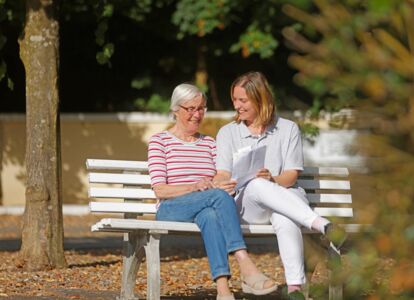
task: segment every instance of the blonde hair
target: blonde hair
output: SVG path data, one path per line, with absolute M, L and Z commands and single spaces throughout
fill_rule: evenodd
M 258 115 L 255 121 L 258 125 L 266 126 L 273 122 L 275 118 L 275 113 L 276 107 L 274 102 L 274 98 L 272 94 L 267 80 L 263 74 L 259 72 L 249 72 L 240 76 L 234 80 L 231 86 L 230 93 L 233 101 L 233 92 L 235 87 L 238 86 L 244 88 L 248 97 L 252 104 Z M 241 121 L 238 113 L 236 113 L 235 120 L 239 124 Z

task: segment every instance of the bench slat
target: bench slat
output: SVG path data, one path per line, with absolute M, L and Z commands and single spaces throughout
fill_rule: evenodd
M 339 207 L 341 208 L 335 207 L 336 208 L 324 207 L 315 207 L 314 210 L 317 213 L 321 216 L 326 217 L 345 217 L 349 218 L 353 217 L 353 209 L 351 208 Z
M 110 173 L 90 173 L 88 177 L 90 183 L 107 183 L 118 184 L 137 185 L 141 185 L 145 184 L 147 185 L 151 184 L 149 175 L 130 174 Z M 298 184 L 305 189 L 338 189 L 349 190 L 350 186 L 349 181 L 341 180 L 309 180 L 299 179 Z
M 128 188 L 105 188 L 91 187 L 89 190 L 89 197 L 96 198 L 114 198 L 135 199 L 156 199 L 154 192 L 150 189 Z
M 95 159 L 87 159 L 86 164 L 86 168 L 90 170 L 94 169 L 97 170 L 120 170 L 141 171 L 147 171 L 148 169 L 148 163 L 145 161 L 139 161 L 117 160 Z
M 148 189 L 130 188 L 107 188 L 91 187 L 89 190 L 89 197 L 98 198 L 113 198 L 136 199 L 156 199 L 155 194 L 152 190 Z M 306 196 L 310 203 L 335 203 L 352 204 L 352 195 L 348 194 L 318 194 L 308 193 Z
M 91 212 L 108 213 L 149 213 L 156 214 L 156 204 L 152 203 L 134 203 L 112 202 L 90 202 L 89 206 L 91 211 Z M 332 207 L 334 208 L 326 207 L 315 207 L 314 210 L 316 212 L 320 215 L 326 217 L 352 217 L 353 215 L 352 208 Z
M 147 184 L 147 185 L 151 183 L 149 175 L 130 174 L 112 173 L 89 173 L 88 177 L 90 183 L 106 183 L 121 184 L 125 184 L 138 185 Z
M 91 227 L 92 231 L 115 231 L 124 232 L 130 230 L 144 229 L 153 230 L 164 230 L 176 232 L 198 232 L 200 231 L 197 225 L 193 223 L 177 222 L 144 220 L 128 219 L 113 219 L 106 218 L 98 222 Z M 267 235 L 275 235 L 272 225 L 241 225 L 242 231 L 244 234 Z M 348 232 L 358 232 L 358 229 L 363 225 L 355 224 L 343 224 L 342 227 Z M 317 233 L 303 227 L 302 231 L 306 233 Z
M 139 185 L 150 185 L 150 178 L 148 175 L 130 174 L 123 174 L 101 173 L 90 173 L 88 177 L 90 183 L 109 183 L 116 184 Z M 350 190 L 350 185 L 349 181 L 341 180 L 321 180 L 299 179 L 298 182 L 299 186 L 305 189 L 325 189 L 346 190 Z
M 325 189 L 344 190 L 350 190 L 350 183 L 349 181 L 341 180 L 313 180 L 299 179 L 298 181 L 298 185 L 303 188 L 306 189 Z
M 323 176 L 332 176 L 345 177 L 349 176 L 349 173 L 348 168 L 336 167 L 304 167 L 304 169 L 301 173 L 301 175 L 312 176 L 318 176 L 316 175 Z
M 306 196 L 309 202 L 313 204 L 322 203 L 335 203 L 352 204 L 352 195 L 350 194 L 317 194 L 307 193 Z
M 119 160 L 97 159 L 87 159 L 86 164 L 87 169 L 91 170 L 95 169 L 96 170 L 121 170 L 138 171 L 140 172 L 148 170 L 148 165 L 147 161 L 139 161 Z M 310 175 L 327 176 L 331 175 L 334 176 L 348 176 L 349 172 L 347 168 L 335 167 L 304 167 L 304 171 L 300 175 L 312 176 Z
M 121 213 L 149 213 L 156 214 L 156 204 L 152 203 L 134 203 L 112 202 L 89 202 L 89 208 L 91 212 L 98 212 Z

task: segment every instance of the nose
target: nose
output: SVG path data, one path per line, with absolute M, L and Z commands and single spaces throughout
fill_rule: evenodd
M 198 119 L 202 119 L 203 117 L 203 112 L 202 114 L 201 110 L 196 110 L 193 114 L 193 116 L 197 117 Z

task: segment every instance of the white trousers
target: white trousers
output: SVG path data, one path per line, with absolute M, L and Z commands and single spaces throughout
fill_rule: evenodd
M 286 281 L 288 285 L 298 285 L 306 283 L 306 279 L 304 267 L 303 240 L 300 227 L 304 226 L 311 229 L 312 224 L 318 216 L 309 206 L 304 192 L 298 189 L 291 189 L 285 188 L 277 184 L 261 178 L 256 178 L 249 182 L 245 188 L 236 198 L 236 204 L 239 211 L 242 224 L 267 224 L 271 223 L 276 233 L 281 259 L 285 270 Z

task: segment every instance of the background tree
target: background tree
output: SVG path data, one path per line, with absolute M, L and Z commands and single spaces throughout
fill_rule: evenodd
M 317 107 L 333 110 L 345 107 L 358 109 L 358 121 L 355 125 L 371 132 L 370 137 L 360 140 L 358 147 L 364 150 L 368 158 L 369 174 L 355 177 L 354 183 L 361 186 L 364 195 L 359 214 L 361 221 L 374 225 L 375 231 L 359 237 L 356 243 L 356 250 L 349 255 L 349 269 L 343 276 L 347 283 L 349 297 L 360 295 L 364 293 L 370 294 L 370 299 L 411 299 L 414 295 L 414 264 L 412 258 L 414 251 L 414 226 L 413 222 L 414 208 L 414 70 L 414 0 L 384 1 L 342 1 L 314 0 L 315 7 L 312 13 L 302 10 L 290 5 L 284 6 L 284 12 L 299 22 L 301 26 L 289 27 L 284 29 L 283 33 L 289 45 L 298 52 L 290 56 L 289 61 L 299 72 L 295 76 L 295 81 L 306 88 L 314 95 Z M 377 280 L 379 272 L 384 280 Z
M 22 244 L 20 252 L 21 265 L 29 269 L 43 269 L 51 267 L 64 267 L 66 263 L 63 251 L 63 227 L 61 193 L 61 165 L 59 103 L 59 23 L 57 17 L 57 0 L 26 0 L 26 19 L 23 34 L 20 40 L 20 54 L 26 72 L 26 199 L 22 235 Z
M 311 103 L 308 92 L 292 83 L 293 70 L 286 63 L 289 50 L 283 45 L 280 30 L 293 22 L 280 11 L 285 0 L 258 1 L 232 0 L 215 1 L 163 0 L 128 0 L 124 1 L 110 0 L 80 0 L 74 1 L 62 0 L 59 14 L 61 41 L 61 108 L 63 112 L 157 111 L 168 110 L 167 102 L 171 91 L 178 81 L 197 81 L 209 91 L 209 109 L 231 109 L 228 88 L 233 78 L 242 73 L 254 69 L 263 71 L 270 80 L 276 94 L 280 109 L 306 109 Z M 24 111 L 24 71 L 18 56 L 15 41 L 21 30 L 21 23 L 5 21 L 0 24 L 7 41 L 0 53 L 8 68 L 8 76 L 14 81 L 14 90 L 7 89 L 7 80 L 0 81 L 0 92 L 4 101 L 0 102 L 0 109 L 4 111 Z M 15 6 L 23 0 L 6 0 L 4 9 L 14 16 L 19 13 Z M 305 8 L 309 0 L 291 0 Z

